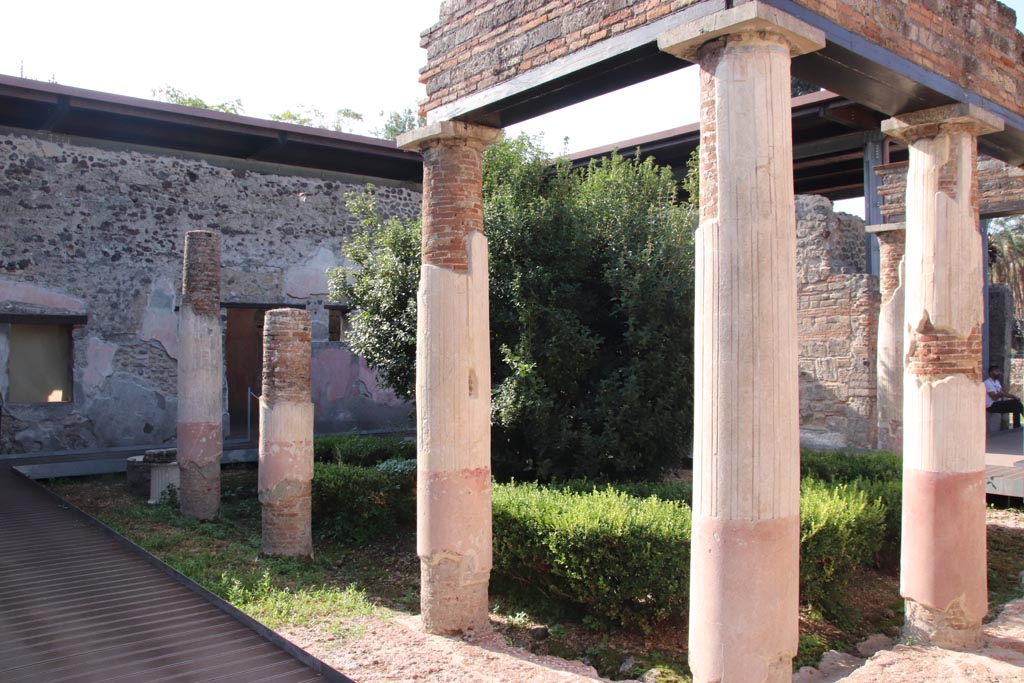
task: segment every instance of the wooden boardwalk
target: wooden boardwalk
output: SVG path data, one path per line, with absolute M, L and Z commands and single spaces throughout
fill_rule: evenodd
M 43 489 L 0 464 L 0 681 L 7 683 L 297 683 L 352 681 L 305 653 L 195 587 Z

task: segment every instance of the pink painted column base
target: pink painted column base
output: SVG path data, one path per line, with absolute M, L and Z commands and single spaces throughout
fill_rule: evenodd
M 981 624 L 987 612 L 986 531 L 984 472 L 950 473 L 932 472 L 906 468 L 904 474 L 901 570 L 901 592 L 906 601 L 906 633 L 917 641 L 951 649 L 978 649 L 981 645 Z
M 695 683 L 729 682 L 742 683 L 789 683 L 792 679 L 792 660 L 798 649 L 799 578 L 799 516 L 753 521 L 693 517 L 690 596 L 700 596 L 700 610 L 691 613 L 689 640 L 689 660 Z
M 420 472 L 418 476 L 417 552 L 421 560 L 421 600 L 423 625 L 430 633 L 457 633 L 488 628 L 488 592 L 489 576 L 492 565 L 490 468 L 484 467 L 452 472 Z
M 213 519 L 217 515 L 220 499 L 220 463 L 222 452 L 222 428 L 221 424 L 197 423 L 185 423 L 179 422 L 177 426 L 178 460 L 180 470 L 181 492 L 179 499 L 181 503 L 181 513 L 187 516 L 203 520 Z

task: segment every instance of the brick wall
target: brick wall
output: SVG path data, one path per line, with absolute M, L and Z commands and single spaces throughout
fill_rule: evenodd
M 875 447 L 877 426 L 875 414 L 877 377 L 875 364 L 879 300 L 877 278 L 864 273 L 865 259 L 864 226 L 857 217 L 833 213 L 830 200 L 815 196 L 798 196 L 796 201 L 798 241 L 798 324 L 800 348 L 800 409 L 801 443 L 815 447 Z
M 979 199 L 979 209 L 982 215 L 992 216 L 1024 213 L 1024 173 L 1019 169 L 987 156 L 978 154 L 977 167 Z M 876 166 L 876 173 L 880 179 L 879 196 L 881 200 L 881 211 L 884 223 L 897 223 L 905 221 L 906 182 L 908 169 L 908 161 Z
M 449 0 L 442 5 L 438 23 L 422 33 L 421 44 L 427 51 L 427 64 L 420 73 L 427 90 L 424 112 L 503 82 L 542 65 L 695 4 L 699 0 L 550 0 L 541 3 L 524 0 Z M 909 0 L 886 2 L 875 0 L 794 0 L 798 4 L 899 55 L 1018 113 L 1024 100 L 1024 66 L 1021 62 L 1024 39 L 1015 29 L 1015 12 L 994 0 Z

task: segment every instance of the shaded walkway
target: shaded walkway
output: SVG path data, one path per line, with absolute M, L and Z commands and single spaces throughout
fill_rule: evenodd
M 0 465 L 0 679 L 6 683 L 200 683 L 296 683 L 349 680 L 293 646 L 291 654 L 267 639 L 277 637 L 266 629 L 256 632 L 179 581 L 171 572 L 143 556 L 78 511 L 6 467 Z

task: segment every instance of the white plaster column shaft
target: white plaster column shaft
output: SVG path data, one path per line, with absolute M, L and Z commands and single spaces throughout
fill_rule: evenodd
M 984 463 L 985 439 L 985 392 L 982 382 L 981 326 L 983 321 L 983 252 L 979 231 L 978 190 L 976 173 L 977 135 L 1001 130 L 1003 121 L 971 105 L 952 105 L 900 116 L 883 122 L 883 131 L 909 144 L 910 152 L 906 206 L 903 451 L 904 457 L 901 592 L 906 601 L 906 631 L 917 640 L 950 648 L 975 648 L 981 645 L 981 622 L 987 611 L 987 586 Z
M 178 391 L 177 442 L 180 479 L 179 501 L 182 514 L 199 519 L 212 519 L 218 514 L 220 494 L 220 462 L 222 454 L 222 418 L 223 346 L 220 323 L 220 240 L 217 234 L 207 231 L 189 231 L 185 238 L 182 294 L 178 323 Z
M 496 129 L 444 121 L 399 137 L 400 146 L 421 149 L 424 159 L 423 230 L 422 266 L 418 297 L 416 389 L 418 456 L 417 508 L 417 552 L 421 560 L 421 611 L 425 629 L 434 633 L 459 633 L 488 627 L 488 584 L 492 563 L 490 453 L 490 387 L 487 241 L 483 232 L 482 201 L 482 153 L 500 132 Z
M 799 437 L 796 236 L 790 120 L 790 55 L 821 48 L 824 42 L 821 32 L 758 1 L 713 15 L 660 37 L 661 49 L 701 64 L 701 154 L 700 223 L 696 239 L 696 307 L 694 480 L 689 657 L 695 683 L 779 683 L 791 680 L 791 662 L 798 644 L 799 516 Z
M 904 269 L 905 225 L 901 223 L 870 226 L 866 229 L 879 239 L 880 275 L 880 306 L 879 310 L 876 354 L 877 392 L 877 448 L 902 452 L 903 382 L 904 287 Z

